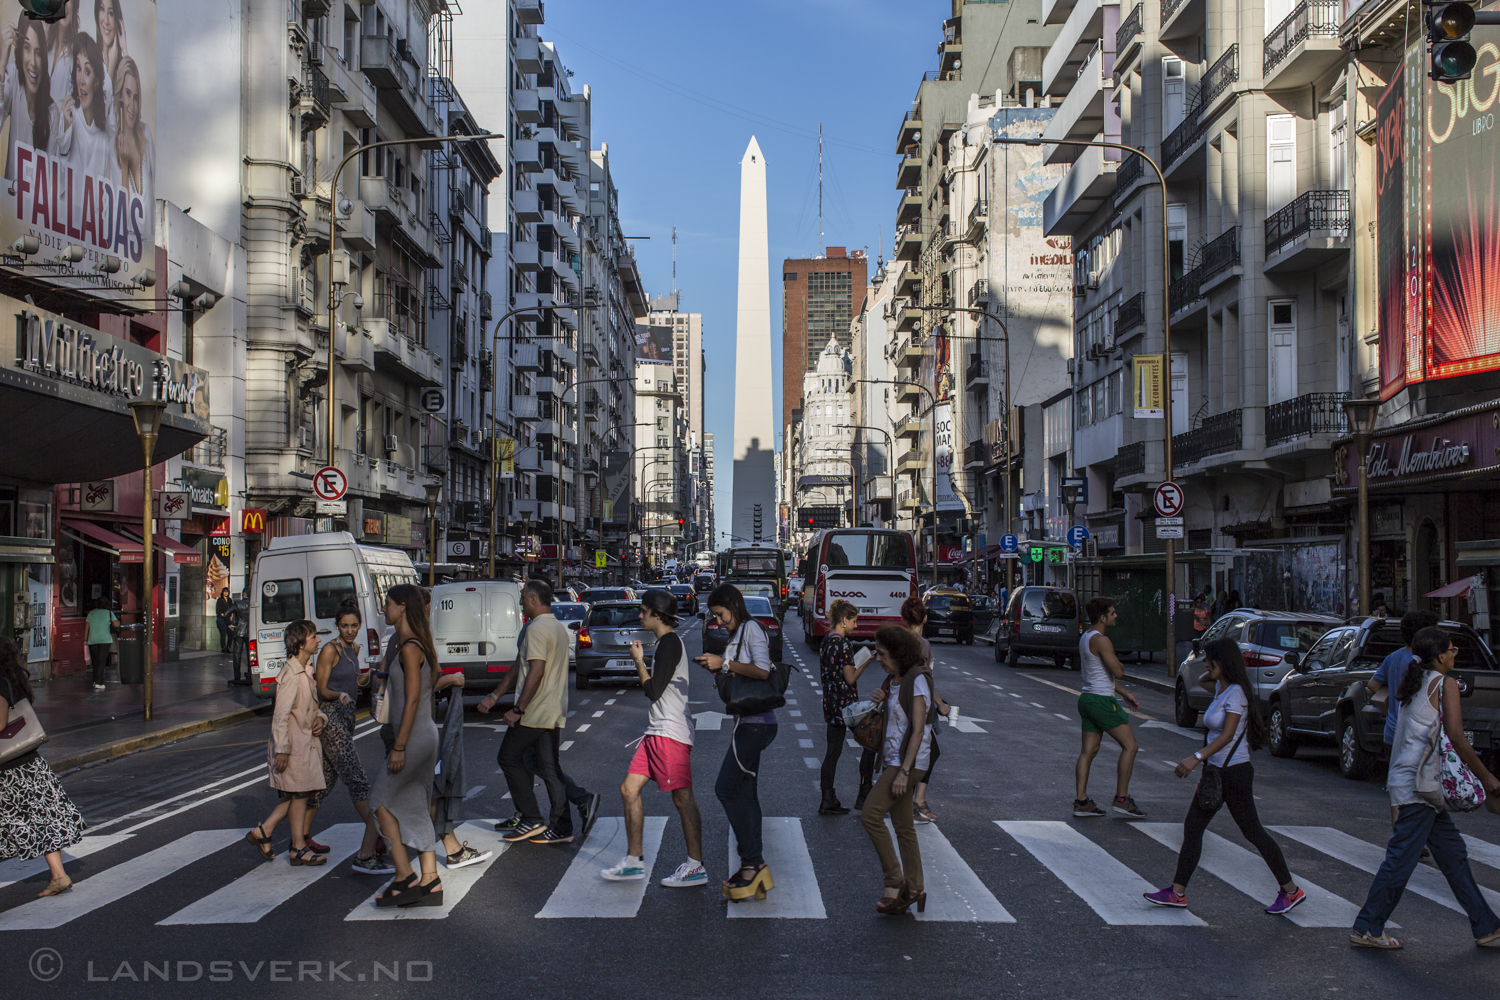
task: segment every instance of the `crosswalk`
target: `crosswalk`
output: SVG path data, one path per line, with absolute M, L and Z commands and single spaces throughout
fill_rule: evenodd
M 1180 823 L 1124 822 L 1101 838 L 1133 857 L 1156 851 L 1150 872 L 1137 871 L 1088 833 L 1105 827 L 1050 821 L 1001 819 L 990 835 L 969 836 L 965 849 L 985 852 L 983 870 L 994 870 L 990 853 L 1009 849 L 1012 857 L 1033 861 L 1046 871 L 987 883 L 937 825 L 918 826 L 928 904 L 918 919 L 934 923 L 1024 923 L 1040 898 L 1062 903 L 1057 886 L 1065 889 L 1109 926 L 1205 927 L 1204 913 L 1150 906 L 1140 896 L 1163 883 L 1181 839 Z M 242 844 L 243 829 L 199 830 L 79 878 L 72 892 L 54 899 L 30 900 L 0 912 L 0 932 L 53 929 L 122 903 L 154 884 L 176 877 L 178 893 L 192 865 L 191 885 L 207 887 L 206 894 L 155 922 L 162 927 L 256 923 L 296 899 L 308 903 L 321 885 L 337 885 L 348 872 L 340 866 L 357 850 L 364 827 L 348 822 L 326 828 L 317 837 L 331 848 L 326 867 L 292 867 L 281 857 L 221 883 L 213 875 L 226 861 L 219 853 Z M 534 916 L 539 919 L 630 919 L 640 916 L 649 894 L 690 895 L 658 888 L 677 860 L 659 857 L 664 834 L 673 817 L 646 817 L 644 855 L 648 881 L 608 882 L 599 873 L 627 852 L 623 818 L 602 816 L 573 856 L 567 869 Z M 764 851 L 777 885 L 766 900 L 723 907 L 725 918 L 815 920 L 850 916 L 848 904 L 825 901 L 825 889 L 847 882 L 847 873 L 834 875 L 836 863 L 847 866 L 848 844 L 826 847 L 827 839 L 809 838 L 803 817 L 766 817 L 763 823 Z M 442 920 L 459 911 L 475 888 L 496 868 L 517 863 L 490 820 L 472 820 L 458 827 L 458 839 L 492 855 L 480 864 L 441 873 L 444 905 L 410 909 L 375 908 L 376 888 L 344 916 L 345 921 Z M 1260 857 L 1241 843 L 1208 832 L 1194 889 L 1213 878 L 1262 906 L 1276 889 Z M 1385 847 L 1327 826 L 1277 826 L 1271 829 L 1288 844 L 1301 845 L 1345 867 L 1344 885 L 1356 886 L 1380 866 Z M 1359 904 L 1296 874 L 1309 899 L 1287 916 L 1291 924 L 1303 928 L 1350 927 Z M 1411 894 L 1452 910 L 1460 909 L 1440 871 L 1420 864 L 1409 883 Z M 127 850 L 137 834 L 88 837 L 68 853 L 67 862 Z M 1500 871 L 1500 846 L 1466 835 L 1473 863 Z M 0 889 L 42 873 L 34 862 L 0 863 Z M 736 845 L 730 836 L 726 859 L 738 863 Z M 1483 889 L 1492 906 L 1500 907 L 1500 893 Z M 842 858 L 819 856 L 830 849 Z

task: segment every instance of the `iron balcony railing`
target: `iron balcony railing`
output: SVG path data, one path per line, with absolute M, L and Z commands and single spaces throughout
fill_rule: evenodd
M 1200 268 L 1202 272 L 1199 283 L 1206 282 L 1226 270 L 1240 264 L 1240 252 L 1238 236 L 1238 227 L 1231 227 L 1204 247 Z
M 324 113 L 328 112 L 330 108 L 329 79 L 317 65 L 309 65 L 307 84 L 311 98 Z
M 1202 276 L 1202 266 L 1192 269 L 1170 284 L 1169 291 L 1169 311 L 1173 314 L 1177 313 L 1200 297 L 1199 292 Z
M 989 378 L 989 366 L 987 360 L 975 357 L 970 359 L 965 370 L 965 386 L 972 385 L 976 380 Z
M 969 290 L 967 298 L 967 304 L 971 307 L 973 307 L 982 300 L 987 300 L 989 296 L 989 279 L 981 278 L 976 280 Z
M 1243 445 L 1243 409 L 1236 409 L 1209 417 L 1196 429 L 1173 437 L 1173 466 L 1186 466 L 1209 456 L 1239 450 Z
M 984 442 L 982 440 L 968 444 L 965 448 L 964 457 L 966 467 L 972 465 L 985 463 L 987 459 Z
M 1202 105 L 1207 107 L 1226 89 L 1240 79 L 1238 52 L 1238 45 L 1234 42 L 1210 68 L 1201 80 Z
M 1114 327 L 1117 344 L 1122 334 L 1144 323 L 1145 319 L 1144 310 L 1144 293 L 1141 292 L 1121 303 L 1117 309 Z
M 986 220 L 988 214 L 987 205 L 987 201 L 979 198 L 971 208 L 968 214 L 968 226 L 972 228 L 977 223 Z
M 1122 446 L 1117 454 L 1115 474 L 1118 479 L 1132 475 L 1145 474 L 1145 441 L 1139 441 Z
M 1161 13 L 1160 24 L 1167 24 L 1177 12 L 1184 4 L 1187 0 L 1164 0 L 1161 6 Z
M 1127 190 L 1140 179 L 1144 169 L 1144 162 L 1141 156 L 1124 153 L 1116 172 L 1116 189 L 1122 192 Z
M 1307 394 L 1267 406 L 1266 415 L 1266 435 L 1268 445 L 1280 444 L 1299 438 L 1322 434 L 1340 436 L 1348 433 L 1347 415 L 1341 403 L 1350 397 L 1348 393 L 1308 393 Z
M 1297 45 L 1314 36 L 1337 38 L 1345 5 L 1344 0 L 1301 0 L 1287 17 L 1268 34 L 1264 42 L 1263 73 L 1267 76 L 1288 57 Z
M 1272 257 L 1299 239 L 1314 231 L 1330 232 L 1340 238 L 1347 238 L 1350 232 L 1350 200 L 1348 191 L 1332 191 L 1322 190 L 1306 192 L 1284 207 L 1266 218 L 1265 225 L 1266 257 Z
M 214 428 L 208 437 L 199 442 L 182 456 L 188 461 L 193 463 L 223 469 L 228 452 L 228 437 L 227 430 L 220 428 Z
M 1162 141 L 1161 152 L 1163 170 L 1168 169 L 1206 133 L 1207 123 L 1200 121 L 1200 105 L 1196 104 L 1185 112 L 1184 120 Z
M 1138 2 L 1127 19 L 1120 26 L 1116 35 L 1116 52 L 1123 51 L 1127 43 L 1141 33 L 1143 29 L 1143 4 Z

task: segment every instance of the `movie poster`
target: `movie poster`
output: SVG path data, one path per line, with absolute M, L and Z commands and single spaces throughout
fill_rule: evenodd
M 27 262 L 49 264 L 28 274 L 84 291 L 132 291 L 131 278 L 154 264 L 156 76 L 156 0 L 73 0 L 62 19 L 50 25 L 24 16 L 17 0 L 0 0 L 0 139 L 4 144 L 4 183 L 0 188 L 0 245 L 9 250 L 19 238 L 34 238 L 37 249 Z

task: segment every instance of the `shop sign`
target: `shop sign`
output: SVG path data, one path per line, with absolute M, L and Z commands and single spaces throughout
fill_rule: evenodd
M 412 519 L 399 515 L 387 513 L 384 516 L 384 540 L 388 545 L 407 546 L 412 543 Z
M 207 534 L 211 537 L 228 537 L 231 535 L 230 522 L 230 518 L 220 518 L 212 519 L 212 523 Z
M 1134 417 L 1138 419 L 1163 419 L 1165 412 L 1165 388 L 1163 355 L 1137 355 L 1133 356 Z
M 154 516 L 164 520 L 186 520 L 191 516 L 189 492 L 183 491 L 168 491 L 164 490 L 157 493 L 154 499 Z
M 379 541 L 383 539 L 384 533 L 384 521 L 382 515 L 369 515 L 364 518 L 364 536 L 366 540 Z
M 208 599 L 216 600 L 221 590 L 230 585 L 230 569 L 232 562 L 232 550 L 230 541 L 216 541 L 209 542 L 209 558 L 205 574 L 204 597 Z
M 113 479 L 99 482 L 84 482 L 81 486 L 79 505 L 81 511 L 90 512 L 115 512 L 117 508 L 117 484 Z
M 427 525 L 421 521 L 409 521 L 409 537 L 408 544 L 412 547 L 420 548 L 424 550 L 427 548 Z
M 937 549 L 939 564 L 956 564 L 963 558 L 964 554 L 962 545 L 939 545 Z
M 126 401 L 150 400 L 179 405 L 182 412 L 208 414 L 208 373 L 150 350 L 138 344 L 74 324 L 57 315 L 35 311 L 8 297 L 0 297 L 0 307 L 14 307 L 17 323 L 16 368 Z
M 241 513 L 241 534 L 265 534 L 267 526 L 267 515 L 265 509 L 243 509 Z
M 1371 485 L 1393 484 L 1421 478 L 1457 474 L 1485 467 L 1482 457 L 1500 455 L 1500 410 L 1490 410 L 1439 423 L 1406 433 L 1399 430 L 1376 437 L 1371 443 L 1367 455 L 1369 480 Z M 1351 486 L 1358 482 L 1358 456 L 1350 445 L 1339 448 L 1338 486 Z
M 226 477 L 206 470 L 191 468 L 183 468 L 182 481 L 191 497 L 193 507 L 224 511 L 229 507 L 229 484 Z

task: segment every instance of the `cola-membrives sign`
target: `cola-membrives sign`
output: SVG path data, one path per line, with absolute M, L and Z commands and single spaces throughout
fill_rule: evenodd
M 1392 486 L 1435 477 L 1445 478 L 1489 469 L 1500 470 L 1500 408 L 1491 408 L 1446 420 L 1421 421 L 1425 425 L 1410 429 L 1395 427 L 1375 434 L 1367 453 L 1370 487 Z M 1339 472 L 1336 485 L 1347 488 L 1357 483 L 1359 457 L 1351 444 L 1339 448 Z
M 1368 476 L 1372 480 L 1382 477 L 1396 477 L 1441 471 L 1460 467 L 1469 463 L 1472 457 L 1470 444 L 1466 441 L 1456 442 L 1442 435 L 1425 438 L 1414 433 L 1404 438 L 1397 452 L 1389 442 L 1371 443 L 1368 463 Z

